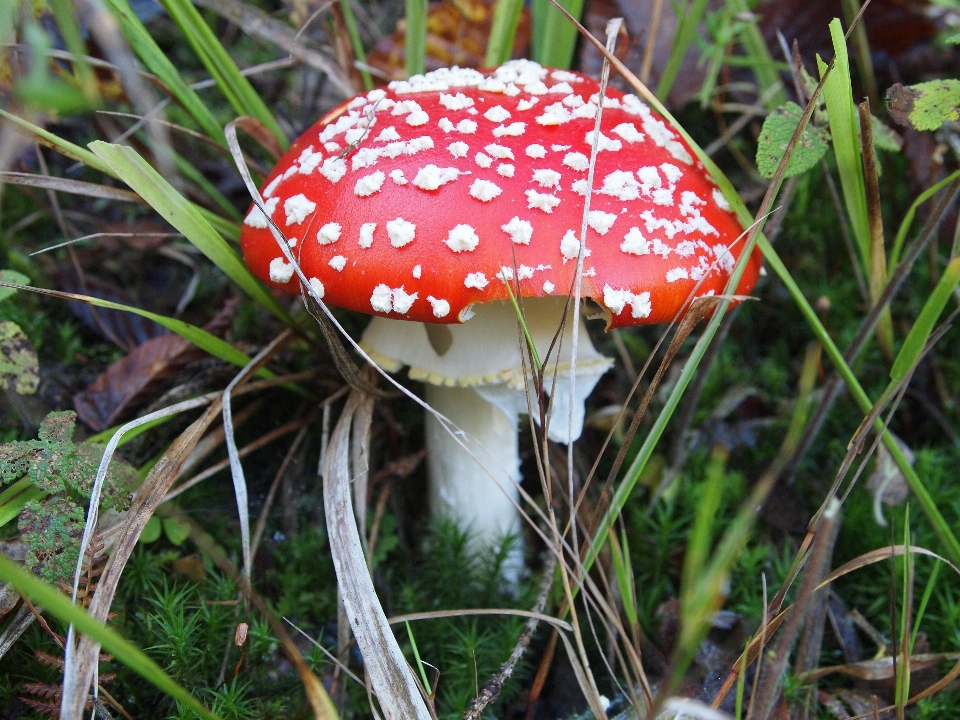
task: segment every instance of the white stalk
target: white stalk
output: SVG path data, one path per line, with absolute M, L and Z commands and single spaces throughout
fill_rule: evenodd
M 503 569 L 506 579 L 515 580 L 523 564 L 523 550 L 520 535 L 522 527 L 520 515 L 515 504 L 519 501 L 520 465 L 516 414 L 510 417 L 471 388 L 439 386 L 427 384 L 426 399 L 429 405 L 448 418 L 467 434 L 463 439 L 470 453 L 454 440 L 432 413 L 426 416 L 426 441 L 431 510 L 433 514 L 450 517 L 472 537 L 477 546 L 495 547 L 508 535 L 515 540 Z

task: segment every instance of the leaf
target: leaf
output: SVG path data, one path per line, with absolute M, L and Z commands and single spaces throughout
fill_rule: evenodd
M 960 257 L 956 257 L 948 264 L 936 286 L 928 298 L 920 314 L 914 323 L 895 360 L 890 374 L 892 379 L 897 382 L 903 379 L 916 367 L 928 339 L 933 331 L 936 321 L 952 297 L 955 289 L 960 283 Z
M 766 118 L 758 140 L 757 165 L 760 175 L 766 179 L 772 179 L 779 163 L 800 121 L 803 109 L 791 101 L 779 107 Z M 828 147 L 829 133 L 808 123 L 783 176 L 788 177 L 801 174 L 817 164 L 827 151 Z
M 81 420 L 94 430 L 101 431 L 116 423 L 138 405 L 140 401 L 163 381 L 175 375 L 190 363 L 205 356 L 204 351 L 185 338 L 171 332 L 144 342 L 113 363 L 85 389 L 74 396 L 73 406 Z M 205 332 L 215 334 L 224 331 L 230 323 L 237 302 L 228 302 L 220 313 L 204 328 Z
M 30 285 L 30 279 L 26 276 L 16 271 L 3 268 L 0 272 L 0 282 L 10 283 L 20 285 Z M 17 292 L 15 288 L 0 287 L 0 303 Z
M 903 140 L 896 132 L 885 123 L 874 115 L 871 115 L 871 122 L 875 149 L 896 153 L 900 151 L 903 145 Z
M 175 518 L 163 518 L 162 523 L 164 533 L 169 541 L 174 545 L 178 547 L 184 543 L 189 536 L 190 530 L 189 526 L 180 521 Z
M 72 439 L 77 415 L 71 411 L 49 413 L 40 424 L 37 440 L 17 441 L 0 445 L 0 482 L 6 483 L 26 476 L 32 484 L 44 492 L 55 493 L 69 490 L 84 497 L 89 497 L 92 484 L 104 447 L 93 443 L 73 443 Z M 126 493 L 136 477 L 136 471 L 124 462 L 116 461 L 109 469 L 103 491 L 103 502 L 106 507 L 122 507 L 126 502 Z
M 823 92 L 829 118 L 829 126 L 844 201 L 863 269 L 869 269 L 871 241 L 861 149 L 858 134 L 858 113 L 853 100 L 849 61 L 842 25 L 837 18 L 830 23 L 830 32 L 835 52 L 834 69 L 824 84 Z M 818 56 L 818 65 L 821 76 L 826 72 L 827 65 Z
M 149 340 L 165 334 L 167 330 L 160 324 L 138 315 L 118 309 L 100 308 L 84 302 L 68 302 L 67 306 L 72 314 L 82 321 L 84 325 L 95 333 L 123 350 L 127 351 Z M 65 292 L 82 294 L 126 306 L 143 305 L 139 300 L 130 296 L 122 289 L 110 282 L 92 274 L 85 273 L 82 279 L 70 268 L 53 276 L 58 289 Z
M 10 321 L 0 321 L 0 389 L 9 390 L 21 395 L 36 393 L 39 383 L 39 366 L 37 356 L 29 340 L 18 325 Z
M 27 173 L 0 171 L 0 182 L 23 186 L 34 187 L 120 202 L 142 202 L 140 197 L 129 191 L 89 182 L 33 173 Z
M 59 496 L 45 501 L 34 500 L 27 503 L 19 517 L 18 526 L 22 540 L 29 546 L 24 563 L 36 575 L 53 584 L 69 581 L 77 561 L 85 520 L 85 510 L 70 498 Z
M 112 309 L 121 310 L 139 315 L 152 320 L 189 340 L 213 356 L 240 367 L 244 367 L 250 361 L 250 357 L 229 343 L 206 331 L 183 321 L 143 310 L 135 306 L 126 306 L 97 298 L 43 289 L 36 289 L 19 286 L 15 289 L 28 289 L 38 293 Z M 269 378 L 274 376 L 272 372 L 265 368 L 260 368 L 257 372 L 258 377 Z
M 888 90 L 887 95 L 888 110 L 893 120 L 899 124 L 922 131 L 939 129 L 944 123 L 960 120 L 960 79 L 940 79 L 908 86 L 897 83 Z
M 147 522 L 139 538 L 138 542 L 146 544 L 152 543 L 156 541 L 160 538 L 162 530 L 162 520 L 156 516 L 152 516 Z
M 215 81 L 218 87 L 238 115 L 252 115 L 268 127 L 285 149 L 289 143 L 273 114 L 246 77 L 242 75 L 234 60 L 205 21 L 197 8 L 187 0 L 163 0 L 162 4 L 183 33 L 187 41 Z

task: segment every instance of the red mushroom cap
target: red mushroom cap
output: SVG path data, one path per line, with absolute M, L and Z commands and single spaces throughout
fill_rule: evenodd
M 262 192 L 269 214 L 288 239 L 303 271 L 327 302 L 341 307 L 393 318 L 435 323 L 456 323 L 469 305 L 508 298 L 501 269 L 524 296 L 565 296 L 575 276 L 599 83 L 581 74 L 547 69 L 529 61 L 513 61 L 488 73 L 456 68 L 440 70 L 358 96 L 334 109 L 296 141 L 268 177 Z M 687 303 L 694 286 L 698 296 L 722 293 L 743 244 L 731 247 L 744 230 L 687 144 L 638 98 L 611 88 L 606 92 L 587 235 L 582 292 L 609 310 L 611 327 L 668 321 Z M 297 292 L 298 286 L 259 209 L 252 207 L 243 224 L 242 251 L 252 272 L 275 287 Z M 737 291 L 748 293 L 756 282 L 762 260 L 753 254 Z

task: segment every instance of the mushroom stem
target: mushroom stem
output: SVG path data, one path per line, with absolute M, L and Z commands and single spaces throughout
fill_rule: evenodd
M 509 537 L 513 540 L 503 569 L 504 578 L 515 582 L 523 564 L 523 549 L 521 539 L 521 517 L 515 505 L 519 498 L 520 465 L 516 416 L 510 417 L 501 409 L 484 399 L 473 388 L 426 385 L 426 401 L 466 433 L 461 439 L 466 447 L 461 446 L 430 412 L 426 419 L 426 438 L 431 510 L 434 515 L 449 516 L 470 533 L 476 546 L 493 547 Z

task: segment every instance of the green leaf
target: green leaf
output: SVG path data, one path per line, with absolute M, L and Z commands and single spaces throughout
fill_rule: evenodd
M 888 90 L 887 95 L 888 110 L 893 120 L 899 124 L 912 127 L 920 131 L 937 130 L 945 123 L 957 121 L 960 117 L 960 79 L 940 79 L 908 86 L 897 83 Z
M 289 146 L 289 142 L 272 113 L 247 79 L 242 74 L 234 61 L 197 9 L 189 0 L 162 0 L 163 5 L 186 38 L 188 42 L 237 114 L 251 116 L 259 120 L 271 131 L 285 150 Z
M 169 541 L 174 545 L 178 547 L 184 543 L 189 536 L 190 528 L 187 524 L 174 518 L 164 518 L 162 522 L 164 533 Z
M 759 138 L 756 161 L 759 172 L 764 179 L 772 179 L 794 132 L 799 124 L 803 111 L 801 107 L 792 102 L 787 102 L 779 107 L 765 119 Z M 828 150 L 829 133 L 808 123 L 787 166 L 784 177 L 789 177 L 803 173 L 818 163 Z
M 292 324 L 290 318 L 277 301 L 249 271 L 239 256 L 191 203 L 170 184 L 132 148 L 95 140 L 89 147 L 170 224 L 179 231 L 232 280 L 256 301 L 286 324 Z
M 137 543 L 149 544 L 155 542 L 160 538 L 163 528 L 163 521 L 155 515 L 150 517 L 139 538 Z
M 875 149 L 896 153 L 901 150 L 903 143 L 902 138 L 891 128 L 885 123 L 874 115 L 871 115 L 871 122 Z
M 20 395 L 36 393 L 39 383 L 39 366 L 36 353 L 27 337 L 16 323 L 8 321 L 0 321 L 0 390 L 10 390 Z
M 24 559 L 25 566 L 48 582 L 55 584 L 68 582 L 75 569 L 79 554 L 79 546 L 85 523 L 85 510 L 69 497 L 59 495 L 43 501 L 33 500 L 26 504 L 18 519 L 18 529 L 28 550 Z
M 425 72 L 428 12 L 427 0 L 405 0 L 405 70 L 408 77 Z
M 52 147 L 65 156 L 83 163 L 88 166 L 101 171 L 113 177 L 118 176 L 110 169 L 95 155 L 88 150 L 72 143 L 30 122 L 10 113 L 0 108 L 0 116 L 18 125 L 40 139 L 42 143 Z
M 50 71 L 49 51 L 52 47 L 52 42 L 47 34 L 37 24 L 29 23 L 23 29 L 23 35 L 33 58 L 28 74 L 15 85 L 15 92 L 18 98 L 24 105 L 50 113 L 64 115 L 73 115 L 82 113 L 92 108 L 91 98 L 86 96 L 80 88 L 52 75 Z
M 65 623 L 73 624 L 77 631 L 96 640 L 104 650 L 166 694 L 179 701 L 204 718 L 219 720 L 219 716 L 211 712 L 187 691 L 178 684 L 141 650 L 114 631 L 108 628 L 53 587 L 23 569 L 10 559 L 0 554 L 0 579 L 9 584 L 22 594 L 31 598 L 34 602 L 43 606 L 45 610 Z
M 72 301 L 82 302 L 99 307 L 128 312 L 150 319 L 193 343 L 210 354 L 232 364 L 243 367 L 250 361 L 250 357 L 229 343 L 198 327 L 177 319 L 144 310 L 135 306 L 130 306 L 95 297 L 24 287 L 22 289 L 51 295 Z M 269 378 L 275 375 L 262 367 L 258 372 L 259 377 Z
M 367 60 L 366 55 L 359 32 L 355 15 L 349 0 L 340 0 L 340 5 L 341 9 L 351 42 L 354 55 L 357 61 L 362 64 L 360 71 L 365 90 L 369 91 L 373 89 L 375 84 L 369 70 L 366 69 Z
M 543 65 L 556 68 L 570 68 L 579 34 L 576 28 L 547 0 L 532 0 L 532 21 L 533 59 Z M 582 15 L 584 0 L 558 0 L 559 4 L 563 7 L 575 18 L 579 19 Z
M 17 285 L 30 285 L 30 279 L 26 276 L 16 271 L 7 269 L 4 269 L 0 271 L 0 282 L 10 283 Z M 0 287 L 0 301 L 7 299 L 17 292 L 15 288 Z
M 697 36 L 697 30 L 705 12 L 708 4 L 707 0 L 686 0 L 682 6 L 677 7 L 678 24 L 674 34 L 669 56 L 656 90 L 656 95 L 661 98 L 666 99 L 679 72 L 683 61 L 690 46 Z

